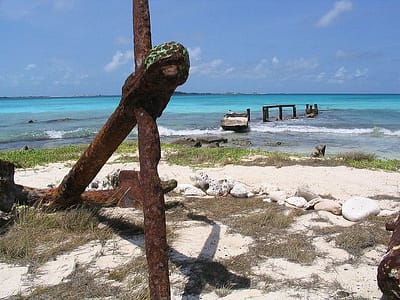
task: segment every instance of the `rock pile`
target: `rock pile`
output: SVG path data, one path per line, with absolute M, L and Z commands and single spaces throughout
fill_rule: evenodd
M 176 191 L 181 192 L 186 196 L 190 191 L 190 196 L 194 196 L 193 192 L 197 190 L 199 196 L 203 195 L 216 196 L 226 196 L 229 194 L 237 198 L 246 198 L 253 197 L 255 194 L 253 189 L 249 186 L 237 181 L 230 177 L 226 177 L 220 180 L 215 179 L 202 172 L 196 172 L 191 178 L 195 185 L 178 185 Z
M 275 202 L 280 205 L 284 205 L 289 207 L 307 210 L 327 211 L 335 215 L 342 215 L 345 219 L 355 222 L 361 221 L 371 215 L 378 215 L 381 211 L 377 201 L 369 198 L 361 197 L 352 197 L 343 201 L 331 198 L 327 199 L 315 193 L 307 186 L 300 186 L 294 195 L 290 195 L 276 187 L 272 186 L 265 186 L 257 188 L 249 186 L 230 177 L 226 177 L 222 179 L 218 180 L 211 177 L 205 173 L 200 171 L 195 173 L 191 178 L 193 185 L 189 184 L 178 184 L 175 191 L 187 197 L 224 196 L 230 195 L 236 198 L 248 198 L 256 196 L 266 196 L 263 201 L 266 202 Z

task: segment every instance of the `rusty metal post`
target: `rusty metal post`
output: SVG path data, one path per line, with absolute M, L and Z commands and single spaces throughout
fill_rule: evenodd
M 168 248 L 166 237 L 165 208 L 164 195 L 157 169 L 161 154 L 159 135 L 157 125 L 155 121 L 145 109 L 139 108 L 135 112 L 138 123 L 139 157 L 140 163 L 139 182 L 141 189 L 141 200 L 143 204 L 146 254 L 149 272 L 149 286 L 151 299 L 170 299 L 170 290 L 167 252 Z
M 133 0 L 133 6 L 132 4 L 133 12 L 133 23 L 134 45 L 135 67 L 136 71 L 142 68 L 144 60 L 148 53 L 152 47 L 151 37 L 151 33 L 150 16 L 149 9 L 148 0 Z
M 148 4 L 148 0 L 137 0 L 133 1 L 135 72 L 128 77 L 122 89 L 122 98 L 118 106 L 75 165 L 65 177 L 57 189 L 41 191 L 35 191 L 33 199 L 37 197 L 38 201 L 48 202 L 50 207 L 66 207 L 82 201 L 104 204 L 131 201 L 124 198 L 128 194 L 133 194 L 143 206 L 146 244 L 146 255 L 149 267 L 149 286 L 152 299 L 170 299 L 170 291 L 169 280 L 164 199 L 164 193 L 177 183 L 171 182 L 163 186 L 158 175 L 157 168 L 161 154 L 159 135 L 156 120 L 163 112 L 177 86 L 183 84 L 187 79 L 190 65 L 188 51 L 181 45 L 174 42 L 166 43 L 151 49 L 150 18 Z M 140 172 L 136 174 L 132 171 L 124 174 L 125 179 L 120 188 L 115 191 L 99 192 L 83 192 L 109 158 L 134 127 L 138 123 L 138 129 Z

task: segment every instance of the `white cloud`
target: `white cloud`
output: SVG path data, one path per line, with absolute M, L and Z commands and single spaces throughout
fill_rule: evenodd
M 74 6 L 74 0 L 55 0 L 51 1 L 51 2 L 53 6 L 53 9 L 57 11 L 64 11 L 71 10 Z
M 30 63 L 32 64 L 28 64 L 25 68 L 25 70 L 27 70 L 28 71 L 33 69 L 36 68 L 36 64 Z
M 339 68 L 335 73 L 333 77 L 334 77 L 334 79 L 340 82 L 343 82 L 347 77 L 348 72 L 344 66 L 343 66 Z
M 315 59 L 314 58 L 306 59 L 302 57 L 286 62 L 289 69 L 293 70 L 297 70 L 304 69 L 302 70 L 314 69 L 318 67 L 319 65 L 318 61 Z
M 272 64 L 275 65 L 279 64 L 279 60 L 275 55 L 272 59 Z
M 258 73 L 261 72 L 267 68 L 268 68 L 268 60 L 266 59 L 261 59 L 261 61 L 257 63 L 258 64 L 254 67 L 254 71 Z
M 223 61 L 220 59 L 211 60 L 213 61 L 198 64 L 190 67 L 190 73 L 193 74 L 198 74 L 209 75 L 219 73 L 221 73 L 221 70 L 218 68 L 222 65 Z M 222 73 L 224 72 L 223 70 Z
M 346 81 L 355 80 L 353 79 L 367 78 L 368 76 L 368 69 L 366 68 L 360 69 L 358 68 L 353 72 L 348 71 L 344 66 L 342 66 L 335 72 L 331 81 L 339 83 L 343 83 Z
M 133 63 L 133 52 L 130 50 L 128 50 L 124 52 L 122 52 L 118 50 L 113 56 L 111 61 L 105 65 L 104 70 L 107 72 L 111 72 L 115 70 L 121 66 L 131 62 Z
M 48 7 L 55 12 L 63 13 L 71 10 L 74 8 L 76 0 L 27 0 L 23 1 L 0 1 L 0 7 L 1 5 L 0 13 L 0 17 L 3 17 L 13 19 L 19 19 L 36 14 L 44 9 Z
M 354 77 L 357 78 L 364 78 L 368 77 L 368 69 L 366 68 L 362 69 L 356 69 L 355 74 L 354 72 Z
M 200 47 L 196 47 L 194 48 L 188 48 L 190 59 L 192 61 L 200 61 L 201 59 L 201 52 L 202 52 Z
M 326 77 L 326 73 L 324 72 L 319 73 L 316 77 L 317 82 L 318 81 L 321 81 L 325 79 Z
M 115 38 L 115 43 L 118 45 L 128 45 L 132 43 L 132 39 L 128 37 L 124 36 L 119 36 Z
M 340 49 L 336 51 L 336 57 L 339 58 L 347 58 L 353 56 L 354 54 L 353 52 L 345 51 Z
M 317 23 L 318 28 L 319 27 L 324 27 L 328 26 L 343 13 L 349 11 L 351 11 L 353 7 L 352 2 L 347 0 L 336 1 L 332 9 L 327 12 L 326 14 L 321 17 Z
M 224 70 L 225 75 L 226 74 L 230 74 L 234 72 L 235 70 L 235 68 L 233 67 L 228 67 L 228 68 Z

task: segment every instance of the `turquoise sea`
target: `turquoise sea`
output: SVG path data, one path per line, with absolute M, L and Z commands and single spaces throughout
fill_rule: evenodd
M 170 141 L 180 138 L 216 135 L 228 138 L 228 144 L 285 152 L 293 152 L 308 155 L 315 146 L 321 143 L 327 144 L 327 155 L 333 155 L 341 152 L 358 151 L 373 153 L 382 158 L 400 158 L 399 147 L 400 143 L 400 95 L 380 94 L 271 94 L 260 95 L 228 94 L 218 95 L 178 94 L 173 96 L 165 111 L 158 121 L 161 140 Z M 65 97 L 0 98 L 0 150 L 21 148 L 26 145 L 31 148 L 52 147 L 62 145 L 81 143 L 89 143 L 119 103 L 119 96 L 108 97 Z M 245 110 L 251 108 L 250 132 L 244 133 L 235 133 L 223 131 L 219 125 L 219 121 L 228 110 L 240 112 Z M 296 104 L 299 118 L 282 121 L 262 122 L 262 106 L 273 104 Z M 320 113 L 316 118 L 310 119 L 302 118 L 306 104 L 318 104 Z M 136 139 L 136 130 L 134 130 L 127 139 Z M 290 115 L 292 109 L 285 109 L 284 114 Z M 273 111 L 269 114 L 277 115 L 277 111 Z

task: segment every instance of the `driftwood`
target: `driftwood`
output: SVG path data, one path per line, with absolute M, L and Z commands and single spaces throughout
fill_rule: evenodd
M 378 267 L 377 279 L 378 285 L 383 294 L 382 299 L 389 300 L 400 299 L 400 214 L 394 224 L 386 224 L 386 230 L 393 232 L 388 245 L 388 251 L 382 259 Z

